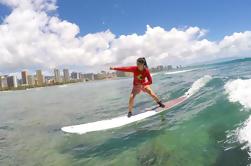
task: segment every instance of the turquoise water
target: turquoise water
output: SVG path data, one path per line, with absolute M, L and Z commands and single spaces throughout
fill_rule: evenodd
M 184 103 L 164 113 L 137 123 L 120 128 L 111 130 L 80 135 L 66 134 L 59 130 L 63 126 L 92 122 L 125 114 L 127 110 L 128 99 L 132 83 L 132 79 L 124 79 L 83 83 L 61 86 L 10 92 L 0 92 L 0 165 L 23 165 L 27 166 L 40 165 L 73 166 L 84 165 L 126 165 L 157 165 L 186 166 L 237 166 L 241 165 L 245 166 L 251 164 L 249 152 L 248 140 L 240 142 L 239 131 L 250 116 L 249 109 L 239 102 L 231 102 L 225 86 L 228 82 L 239 79 L 246 80 L 251 79 L 251 61 L 203 66 L 187 72 L 172 74 L 159 73 L 153 76 L 154 83 L 151 88 L 165 101 L 183 95 L 191 86 L 193 82 L 206 75 L 211 75 L 213 79 L 197 93 Z M 136 99 L 135 112 L 139 111 L 154 104 L 148 96 L 141 94 Z

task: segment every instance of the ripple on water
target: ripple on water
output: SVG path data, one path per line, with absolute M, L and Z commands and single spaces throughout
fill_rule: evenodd
M 5 130 L 10 131 L 14 129 L 14 128 L 11 127 L 7 125 L 3 125 L 5 126 L 0 126 L 0 130 Z

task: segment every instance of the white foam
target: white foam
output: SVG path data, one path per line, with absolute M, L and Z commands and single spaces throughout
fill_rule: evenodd
M 201 78 L 194 82 L 190 89 L 185 93 L 186 95 L 190 96 L 196 93 L 197 92 L 211 80 L 213 78 L 209 75 L 206 75 L 202 77 Z
M 9 90 L 7 91 L 0 91 L 2 93 L 9 93 L 13 91 Z
M 251 157 L 251 116 L 244 122 L 243 126 L 237 129 L 237 133 L 238 139 L 240 143 L 246 143 L 246 146 L 242 147 L 245 148 L 249 148 L 249 154 Z
M 191 69 L 189 70 L 183 70 L 170 72 L 166 72 L 165 74 L 170 75 L 182 73 L 193 71 L 198 69 Z
M 151 73 L 151 76 L 154 76 L 160 74 L 158 73 Z
M 225 86 L 225 90 L 228 95 L 228 97 L 229 101 L 234 102 L 238 102 L 246 109 L 251 109 L 251 79 L 246 80 L 236 79 L 238 80 L 229 81 Z M 251 115 L 243 124 L 241 127 L 236 129 L 237 136 L 240 143 L 248 143 L 243 148 L 249 147 L 249 150 L 251 150 Z M 251 153 L 248 154 L 251 156 Z
M 234 102 L 238 102 L 246 108 L 251 108 L 251 79 L 245 80 L 238 79 L 236 80 L 230 81 L 225 85 L 225 89 L 228 95 L 229 95 L 228 97 L 229 101 Z
M 60 85 L 57 87 L 62 88 L 67 87 L 69 85 Z

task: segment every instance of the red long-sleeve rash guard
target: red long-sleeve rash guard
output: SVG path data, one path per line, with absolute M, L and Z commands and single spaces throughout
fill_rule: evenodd
M 136 85 L 148 85 L 152 84 L 152 78 L 148 69 L 146 68 L 142 71 L 138 70 L 138 67 L 136 66 L 130 66 L 128 67 L 115 67 L 114 70 L 116 70 L 126 72 L 132 72 L 134 73 L 134 77 L 133 84 Z M 147 82 L 146 80 L 147 77 Z

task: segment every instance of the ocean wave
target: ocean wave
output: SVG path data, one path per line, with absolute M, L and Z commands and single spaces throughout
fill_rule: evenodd
M 251 128 L 251 115 L 244 123 L 242 126 L 243 127 L 241 127 L 236 130 L 239 142 L 242 144 L 246 144 L 245 145 L 243 148 L 243 149 L 248 148 L 249 148 L 249 154 L 251 157 L 251 132 L 250 134 Z
M 199 91 L 202 87 L 206 85 L 212 78 L 210 75 L 206 75 L 202 77 L 194 82 L 190 89 L 184 94 L 190 96 L 192 95 Z
M 235 80 L 231 81 L 230 81 L 224 86 L 225 90 L 228 95 L 228 98 L 230 102 L 237 102 L 241 104 L 245 109 L 251 109 L 251 79 L 244 80 L 240 79 Z M 242 126 L 236 129 L 236 134 L 240 143 L 247 145 L 242 148 L 249 148 L 249 154 L 251 157 L 251 115 L 242 125 Z
M 183 70 L 170 72 L 167 72 L 164 74 L 169 75 L 176 74 L 188 72 L 196 70 L 199 70 L 197 69 L 190 69 L 188 70 Z
M 151 76 L 154 76 L 160 74 L 158 73 L 151 73 Z
M 228 95 L 228 98 L 230 102 L 238 102 L 246 108 L 249 109 L 251 109 L 251 79 L 243 80 L 242 79 L 238 79 L 236 80 L 230 81 L 225 85 L 225 89 Z

